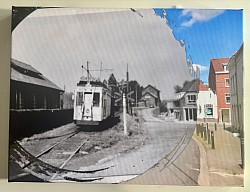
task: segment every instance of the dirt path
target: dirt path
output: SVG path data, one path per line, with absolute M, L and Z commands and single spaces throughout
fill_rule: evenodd
M 80 150 L 69 162 L 64 168 L 72 170 L 77 170 L 80 168 L 78 167 L 94 165 L 100 161 L 104 161 L 110 159 L 115 156 L 123 154 L 140 147 L 144 145 L 146 140 L 148 140 L 149 136 L 146 130 L 142 129 L 142 127 L 131 116 L 127 115 L 128 124 L 128 131 L 129 135 L 124 135 L 123 129 L 124 129 L 122 121 L 110 128 L 106 130 L 98 131 L 87 131 L 76 126 L 72 123 L 43 133 L 34 135 L 29 138 L 25 138 L 19 142 L 28 152 L 35 156 L 56 143 L 66 137 L 73 132 L 77 132 L 76 134 L 65 141 L 61 143 L 46 154 L 39 158 L 46 163 L 58 167 L 66 160 L 82 141 L 86 140 L 86 143 L 82 146 Z

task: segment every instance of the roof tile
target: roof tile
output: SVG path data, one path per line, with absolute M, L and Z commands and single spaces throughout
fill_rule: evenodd
M 231 58 L 215 58 L 217 59 L 212 59 L 211 61 L 211 65 L 212 65 L 215 71 L 216 72 L 220 72 L 224 71 L 223 65 L 221 64 L 226 63 L 228 63 L 230 59 Z
M 207 91 L 208 90 L 208 86 L 206 85 L 204 85 L 204 84 L 201 80 L 199 86 L 199 91 Z

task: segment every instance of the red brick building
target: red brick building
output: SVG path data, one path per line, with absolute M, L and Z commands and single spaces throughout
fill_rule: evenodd
M 221 122 L 230 122 L 230 90 L 229 75 L 228 66 L 229 58 L 216 58 L 218 59 L 213 59 L 210 61 L 209 80 L 209 86 L 212 91 L 217 95 L 218 121 Z

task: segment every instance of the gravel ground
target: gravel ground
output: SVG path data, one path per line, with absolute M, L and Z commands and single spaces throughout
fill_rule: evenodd
M 87 141 L 80 149 L 78 153 L 68 162 L 64 168 L 67 169 L 75 170 L 83 166 L 88 166 L 93 165 L 101 161 L 104 162 L 113 158 L 114 157 L 138 148 L 144 145 L 146 140 L 150 140 L 147 131 L 141 128 L 139 123 L 137 123 L 133 117 L 127 115 L 128 135 L 124 135 L 124 129 L 123 122 L 118 120 L 116 124 L 107 129 L 101 130 L 91 131 L 88 129 L 80 128 L 73 124 L 73 123 L 65 125 L 43 133 L 36 134 L 29 138 L 25 138 L 18 142 L 31 154 L 36 155 L 66 137 L 73 132 L 78 131 L 75 135 L 63 142 L 54 148 L 49 152 L 41 157 L 40 159 L 49 164 L 59 167 L 72 153 L 83 141 Z

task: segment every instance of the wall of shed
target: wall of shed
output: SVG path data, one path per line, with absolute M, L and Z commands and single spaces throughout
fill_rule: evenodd
M 53 110 L 49 109 L 51 110 L 10 110 L 10 140 L 12 141 L 17 139 L 21 139 L 21 138 L 30 136 L 34 134 L 39 133 L 58 127 L 62 125 L 73 122 L 73 109 L 57 109 Z
M 60 107 L 60 91 L 46 87 L 29 84 L 21 82 L 19 82 L 11 80 L 10 87 L 11 92 L 10 95 L 10 109 L 59 109 Z

